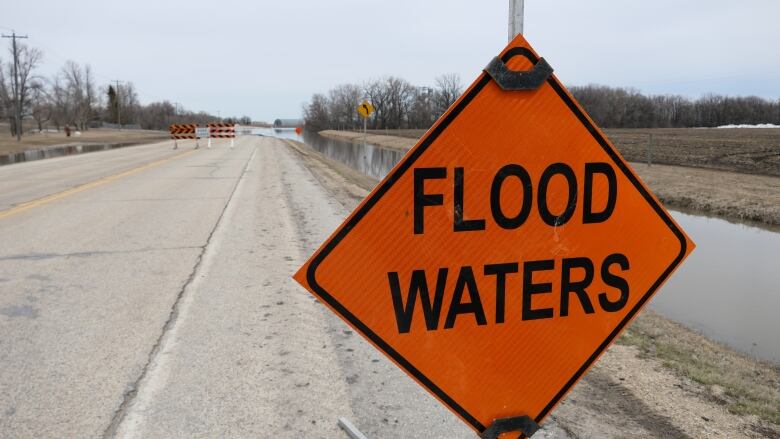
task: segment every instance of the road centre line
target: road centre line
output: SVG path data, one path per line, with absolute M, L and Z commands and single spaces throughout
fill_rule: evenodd
M 25 202 L 0 212 L 0 220 L 17 214 L 67 197 L 87 190 L 95 188 L 120 179 L 127 177 L 189 155 L 197 151 L 191 150 L 180 153 L 174 156 L 152 162 L 115 174 L 111 175 L 86 183 L 74 187 L 60 192 L 45 196 L 35 200 Z

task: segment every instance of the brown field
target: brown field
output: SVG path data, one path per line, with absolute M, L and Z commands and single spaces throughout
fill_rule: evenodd
M 22 137 L 21 142 L 17 142 L 16 138 L 11 136 L 8 124 L 0 124 L 0 155 L 25 151 L 25 150 L 72 144 L 95 144 L 118 143 L 149 143 L 169 138 L 169 133 L 161 131 L 140 130 L 92 129 L 82 132 L 80 136 L 66 137 L 64 131 L 43 133 L 27 133 Z
M 649 145 L 651 163 L 688 166 L 733 171 L 747 173 L 780 176 L 780 129 L 717 129 L 697 128 L 659 129 L 608 129 L 604 130 L 609 138 L 627 160 L 634 162 L 647 162 Z M 372 130 L 373 134 L 385 134 L 410 138 L 419 138 L 426 130 Z M 649 144 L 652 135 L 652 145 Z

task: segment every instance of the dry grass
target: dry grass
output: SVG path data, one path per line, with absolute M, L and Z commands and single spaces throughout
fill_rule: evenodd
M 771 364 L 747 357 L 706 338 L 698 333 L 650 312 L 645 311 L 639 316 L 628 330 L 618 339 L 618 343 L 636 346 L 645 356 L 659 359 L 667 367 L 679 374 L 705 386 L 707 392 L 705 396 L 726 406 L 730 412 L 740 415 L 753 415 L 770 422 L 780 425 L 780 368 Z

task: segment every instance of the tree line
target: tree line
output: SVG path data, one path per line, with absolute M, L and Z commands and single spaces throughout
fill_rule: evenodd
M 17 67 L 15 72 L 13 61 L 14 56 L 13 49 L 9 48 L 9 61 L 0 60 L 0 120 L 8 120 L 10 127 L 11 135 L 24 134 L 23 129 L 17 126 L 17 108 L 21 108 L 21 119 L 33 122 L 38 132 L 53 126 L 58 131 L 66 126 L 83 131 L 93 127 L 99 127 L 108 124 L 137 127 L 145 129 L 164 130 L 172 123 L 193 123 L 204 124 L 217 121 L 248 124 L 253 121 L 248 117 L 222 119 L 205 112 L 195 112 L 184 109 L 179 105 L 165 100 L 144 105 L 140 103 L 136 89 L 132 82 L 121 82 L 116 86 L 112 84 L 99 85 L 89 64 L 79 64 L 73 61 L 67 61 L 58 72 L 48 77 L 36 74 L 44 56 L 39 49 L 23 44 L 17 44 Z
M 597 123 L 604 128 L 651 128 L 714 127 L 730 124 L 756 124 L 771 123 L 780 125 L 780 100 L 772 101 L 757 96 L 735 97 L 710 94 L 694 99 L 678 95 L 646 95 L 634 89 L 596 85 L 572 86 L 569 90 Z M 371 102 L 377 111 L 368 119 L 368 127 L 372 129 L 427 129 L 459 97 L 463 89 L 458 76 L 450 74 L 437 77 L 434 88 L 415 86 L 401 78 L 391 76 L 366 82 L 362 84 L 344 84 L 333 88 L 326 94 L 315 94 L 302 110 L 307 128 L 315 130 L 330 129 L 353 130 L 362 128 L 363 121 L 356 111 L 357 106 L 365 99 Z
M 570 91 L 597 123 L 606 128 L 658 128 L 713 127 L 731 124 L 780 124 L 780 100 L 771 101 L 757 96 L 735 97 L 711 94 L 694 99 L 678 95 L 645 95 L 634 89 L 594 85 L 570 87 Z
M 306 127 L 313 130 L 334 129 L 349 130 L 363 128 L 363 118 L 356 112 L 357 107 L 364 99 L 370 102 L 376 111 L 367 119 L 367 128 L 375 129 L 428 128 L 457 98 L 463 90 L 459 76 L 454 74 L 446 74 L 435 78 L 435 87 L 425 87 L 415 86 L 401 78 L 392 76 L 371 80 L 361 84 L 343 84 L 335 87 L 326 94 L 314 94 L 310 103 L 304 105 L 303 114 Z

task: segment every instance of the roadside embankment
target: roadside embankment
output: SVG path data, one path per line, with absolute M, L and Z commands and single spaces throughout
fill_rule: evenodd
M 355 142 L 364 142 L 387 148 L 405 151 L 409 149 L 416 143 L 417 139 L 409 137 L 383 134 L 373 133 L 364 134 L 360 132 L 332 130 L 319 131 L 319 134 L 327 137 Z
M 703 335 L 646 310 L 637 317 L 628 330 L 602 357 L 553 413 L 551 419 L 574 437 L 708 437 L 716 435 L 723 437 L 780 437 L 780 367 L 753 359 L 707 339 Z M 351 211 L 379 182 L 341 163 L 326 157 L 303 143 L 287 140 L 287 144 L 298 154 L 312 174 L 340 204 Z
M 685 166 L 632 163 L 632 166 L 661 201 L 669 207 L 695 211 L 737 220 L 755 221 L 772 225 L 780 225 L 780 177 Z M 416 143 L 417 138 L 370 133 L 365 136 L 361 133 L 344 131 L 327 130 L 319 133 L 323 136 L 357 142 L 367 142 L 378 146 L 406 151 Z M 416 134 L 420 130 L 403 130 L 398 132 L 405 135 Z

